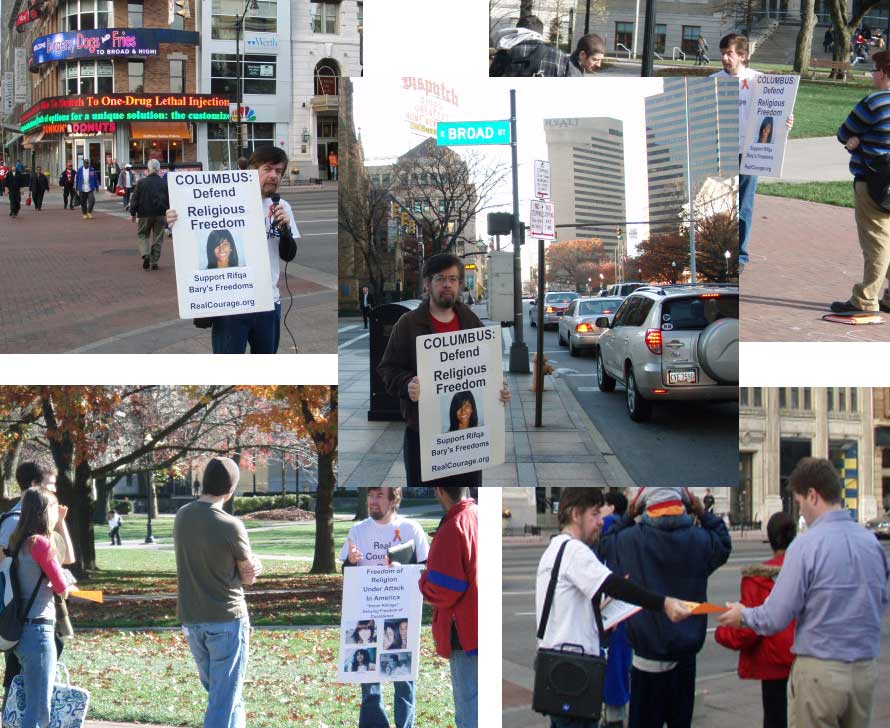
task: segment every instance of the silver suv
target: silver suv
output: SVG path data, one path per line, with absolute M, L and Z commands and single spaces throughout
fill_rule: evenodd
M 736 400 L 738 395 L 739 290 L 737 285 L 713 284 L 646 286 L 638 289 L 625 299 L 610 323 L 607 316 L 596 319 L 596 327 L 607 329 L 600 336 L 597 362 L 598 386 L 602 392 L 613 392 L 617 381 L 625 386 L 628 412 L 632 420 L 642 423 L 650 418 L 654 400 Z

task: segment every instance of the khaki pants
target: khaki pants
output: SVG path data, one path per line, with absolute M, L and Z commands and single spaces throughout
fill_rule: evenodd
M 867 728 L 870 724 L 874 691 L 878 675 L 877 660 L 867 660 L 851 663 L 798 656 L 793 666 L 788 685 L 788 728 Z
M 137 233 L 139 237 L 140 247 L 140 252 L 143 257 L 149 257 L 151 263 L 158 263 L 160 258 L 166 220 L 165 216 L 139 218 L 137 222 Z
M 879 207 L 869 195 L 866 182 L 857 180 L 854 185 L 855 195 L 855 216 L 860 244 L 864 260 L 864 270 L 862 283 L 854 285 L 850 302 L 862 310 L 879 311 L 878 301 L 883 280 L 890 278 L 890 214 Z M 890 306 L 890 292 L 885 291 L 883 302 Z

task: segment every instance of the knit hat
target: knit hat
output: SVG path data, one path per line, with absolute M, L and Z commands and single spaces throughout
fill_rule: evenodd
M 648 488 L 644 487 L 639 489 L 634 501 L 634 512 L 638 514 L 644 512 L 652 518 L 667 516 L 683 516 L 686 512 L 686 508 L 692 504 L 692 496 L 687 488 L 672 488 L 664 487 Z
M 216 496 L 228 494 L 238 484 L 240 476 L 239 468 L 232 459 L 225 457 L 215 457 L 208 462 L 205 468 L 203 476 L 202 489 L 203 494 Z

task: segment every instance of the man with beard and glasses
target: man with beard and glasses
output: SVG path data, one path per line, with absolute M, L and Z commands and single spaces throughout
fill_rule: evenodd
M 397 515 L 401 497 L 401 488 L 370 487 L 368 491 L 367 500 L 369 517 L 351 528 L 341 554 L 344 567 L 355 566 L 386 566 L 388 562 L 388 552 L 390 548 L 413 542 L 415 559 L 412 563 L 424 563 L 427 559 L 429 548 L 426 534 L 419 522 Z M 362 702 L 359 718 L 359 728 L 388 728 L 389 724 L 379 683 L 362 683 Z M 415 683 L 411 681 L 394 682 L 394 715 L 396 728 L 413 728 L 415 721 Z
M 446 477 L 422 482 L 421 475 L 418 405 L 421 383 L 418 379 L 415 342 L 417 337 L 432 334 L 443 334 L 484 326 L 470 307 L 459 301 L 459 294 L 463 289 L 464 265 L 460 258 L 450 254 L 437 254 L 427 259 L 423 271 L 423 277 L 428 296 L 415 310 L 403 314 L 393 328 L 385 351 L 377 370 L 390 396 L 399 397 L 401 414 L 406 423 L 403 447 L 403 454 L 406 473 L 406 486 L 426 486 L 443 487 L 456 485 L 470 487 L 481 485 L 481 471 Z M 500 397 L 505 406 L 510 400 L 510 392 L 505 380 Z

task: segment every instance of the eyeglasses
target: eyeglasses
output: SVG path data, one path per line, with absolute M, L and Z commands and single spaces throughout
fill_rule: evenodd
M 450 276 L 446 276 L 438 274 L 432 277 L 432 282 L 439 284 L 446 282 L 453 284 L 458 284 L 460 281 L 460 277 L 454 275 Z

